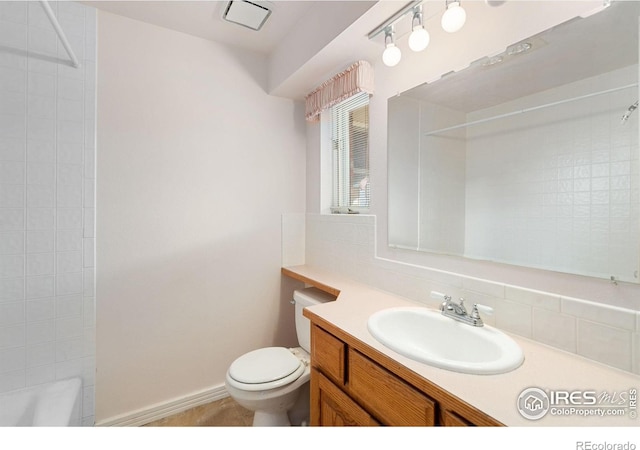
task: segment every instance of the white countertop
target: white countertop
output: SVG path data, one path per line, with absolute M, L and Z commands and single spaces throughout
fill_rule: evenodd
M 411 360 L 389 349 L 377 341 L 367 330 L 368 316 L 380 310 L 392 307 L 420 305 L 401 297 L 387 293 L 323 270 L 306 265 L 285 268 L 298 276 L 341 291 L 336 301 L 309 307 L 310 311 L 367 345 L 400 363 L 414 372 L 507 426 L 640 426 L 640 418 L 631 419 L 629 409 L 622 416 L 604 416 L 554 415 L 550 412 L 537 421 L 528 420 L 521 416 L 516 406 L 519 395 L 525 388 L 536 387 L 546 391 L 595 391 L 597 396 L 606 393 L 610 395 L 624 393 L 628 396 L 631 387 L 640 392 L 640 376 L 601 364 L 597 362 L 508 333 L 523 349 L 525 360 L 520 367 L 508 373 L 496 375 L 471 375 L 441 369 Z M 610 402 L 596 407 L 611 407 Z M 640 400 L 635 413 L 640 412 Z M 627 401 L 623 407 L 629 406 Z

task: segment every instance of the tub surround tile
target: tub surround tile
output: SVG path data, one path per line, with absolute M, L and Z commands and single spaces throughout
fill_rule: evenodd
M 33 161 L 54 163 L 56 159 L 56 148 L 54 142 L 46 141 L 41 141 L 36 139 L 28 138 L 26 147 L 27 161 Z
M 41 366 L 27 368 L 26 373 L 26 386 L 32 386 L 45 383 L 51 382 L 56 380 L 55 371 L 55 364 L 49 364 Z
M 4 20 L 17 23 L 26 23 L 27 13 L 27 3 L 19 2 L 0 2 L 0 20 Z
M 43 184 L 39 185 L 31 184 L 27 186 L 27 207 L 32 208 L 53 208 L 55 205 L 55 186 L 51 184 Z
M 83 265 L 83 254 L 79 251 L 73 251 L 69 252 L 58 252 L 56 255 L 57 258 L 56 261 L 58 273 L 81 272 Z
M 55 271 L 54 253 L 34 253 L 27 255 L 27 267 L 26 265 L 27 276 L 31 277 L 34 276 L 53 275 Z
M 55 319 L 55 302 L 54 298 L 43 298 L 45 299 L 31 300 L 26 302 L 26 316 L 27 322 L 37 322 Z
M 25 379 L 26 377 L 24 368 L 20 370 L 4 373 L 0 373 L 0 393 L 6 392 L 17 389 L 24 388 L 25 386 Z
M 55 240 L 53 231 L 27 231 L 27 235 L 26 248 L 27 253 L 42 253 L 53 252 L 55 249 Z
M 56 319 L 56 336 L 57 340 L 64 340 L 76 337 L 83 336 L 83 316 L 70 316 Z
M 12 232 L 0 232 L 0 255 L 15 254 L 20 254 L 24 252 L 25 238 L 25 231 L 14 231 Z
M 27 277 L 26 282 L 26 295 L 27 299 L 34 299 L 38 298 L 51 297 L 55 295 L 54 277 L 50 276 L 39 276 L 37 277 Z
M 22 301 L 14 302 L 0 303 L 0 327 L 5 327 L 14 326 L 23 323 L 25 319 L 24 304 L 23 300 Z
M 5 278 L 20 277 L 24 277 L 24 263 L 25 259 L 24 255 L 2 255 L 0 258 L 0 277 Z
M 81 295 L 74 295 L 70 296 L 60 296 L 56 298 L 56 317 L 76 316 L 80 316 L 82 313 L 82 304 L 83 300 Z
M 52 2 L 51 6 L 63 27 L 81 65 L 78 69 L 39 57 L 34 54 L 47 55 L 63 60 L 68 58 L 41 6 L 36 2 L 0 2 L 0 43 L 13 48 L 31 50 L 34 56 L 0 53 L 0 248 L 0 349 L 14 347 L 26 357 L 27 368 L 0 375 L 0 391 L 38 384 L 76 373 L 84 376 L 84 386 L 94 384 L 95 360 L 95 348 L 95 338 L 89 338 L 95 328 L 95 319 L 82 311 L 94 311 L 95 296 L 81 297 L 85 286 L 93 292 L 94 280 L 95 252 L 87 246 L 95 247 L 95 182 L 86 183 L 84 178 L 95 179 L 96 13 L 93 7 L 68 2 Z M 84 417 L 93 421 L 92 401 L 87 398 Z M 21 322 L 7 327 L 6 322 L 14 323 L 21 316 Z M 56 338 L 56 317 L 60 318 L 57 333 Z M 85 269 L 92 271 L 89 275 L 82 275 Z M 13 304 L 20 304 L 20 314 Z M 87 396 L 93 396 L 93 391 L 88 389 Z M 92 143 L 85 147 L 85 139 Z
M 26 328 L 26 341 L 27 345 L 32 345 L 55 341 L 55 320 L 48 320 L 44 321 L 27 323 Z
M 22 300 L 25 298 L 25 289 L 24 278 L 7 278 L 5 279 L 0 279 L 0 303 Z
M 23 347 L 16 347 L 12 348 L 0 350 L 0 373 L 15 372 L 15 371 L 24 370 L 26 366 L 25 359 L 25 353 Z
M 84 386 L 82 394 L 82 410 L 84 415 L 93 416 L 95 415 L 95 386 Z
M 53 230 L 55 227 L 55 208 L 27 208 L 27 230 Z
M 41 366 L 50 365 L 55 362 L 55 342 L 52 341 L 39 344 L 27 345 L 26 350 L 26 362 L 27 368 L 33 368 Z
M 82 293 L 83 289 L 83 272 L 74 272 L 72 273 L 64 273 L 56 276 L 56 291 L 58 295 L 63 295 L 65 296 L 73 294 L 77 294 Z
M 60 339 L 56 341 L 56 362 L 59 362 L 77 359 L 83 357 L 83 341 L 82 337 L 77 337 L 77 338 L 65 340 L 60 340 Z

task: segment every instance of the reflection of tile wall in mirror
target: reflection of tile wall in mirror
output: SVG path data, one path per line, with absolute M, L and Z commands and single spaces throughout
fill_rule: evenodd
M 637 282 L 640 217 L 638 123 L 633 106 L 638 99 L 638 2 L 620 2 L 589 18 L 575 19 L 522 42 L 532 43 L 529 50 L 509 56 L 513 45 L 506 48 L 501 64 L 483 65 L 486 59 L 471 64 L 469 68 L 389 99 L 389 245 L 543 269 Z M 394 138 L 409 134 L 419 135 L 419 146 L 398 153 Z M 410 132 L 393 117 L 399 113 L 407 117 L 413 111 L 423 118 L 418 128 Z M 403 212 L 414 210 L 419 212 L 419 226 L 405 226 Z M 408 183 L 419 186 L 415 194 L 407 196 Z M 405 206 L 395 209 L 401 195 Z M 410 166 L 412 173 L 402 172 Z

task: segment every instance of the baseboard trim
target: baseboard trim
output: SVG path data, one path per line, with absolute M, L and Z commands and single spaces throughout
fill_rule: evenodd
M 205 390 L 180 398 L 157 404 L 150 407 L 104 420 L 95 424 L 95 426 L 104 427 L 133 427 L 145 425 L 151 422 L 162 419 L 198 406 L 202 405 L 228 397 L 229 395 L 224 386 L 222 385 Z

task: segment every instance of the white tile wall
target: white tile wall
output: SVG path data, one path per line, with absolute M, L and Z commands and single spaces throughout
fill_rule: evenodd
M 528 289 L 437 270 L 432 268 L 375 257 L 376 216 L 354 215 L 328 215 L 306 214 L 306 244 L 305 263 L 341 273 L 356 280 L 431 307 L 438 307 L 438 302 L 430 298 L 430 291 L 435 290 L 493 307 L 494 315 L 485 317 L 487 323 L 509 332 L 625 370 L 640 374 L 640 312 L 611 306 L 581 299 L 564 297 L 557 293 Z
M 0 392 L 79 375 L 84 381 L 82 424 L 93 425 L 94 408 L 93 391 L 95 364 L 94 223 L 95 159 L 96 9 L 72 2 L 49 2 L 81 63 L 78 69 L 69 66 L 67 54 L 38 2 L 4 1 L 0 3 L 0 49 L 0 84 Z

